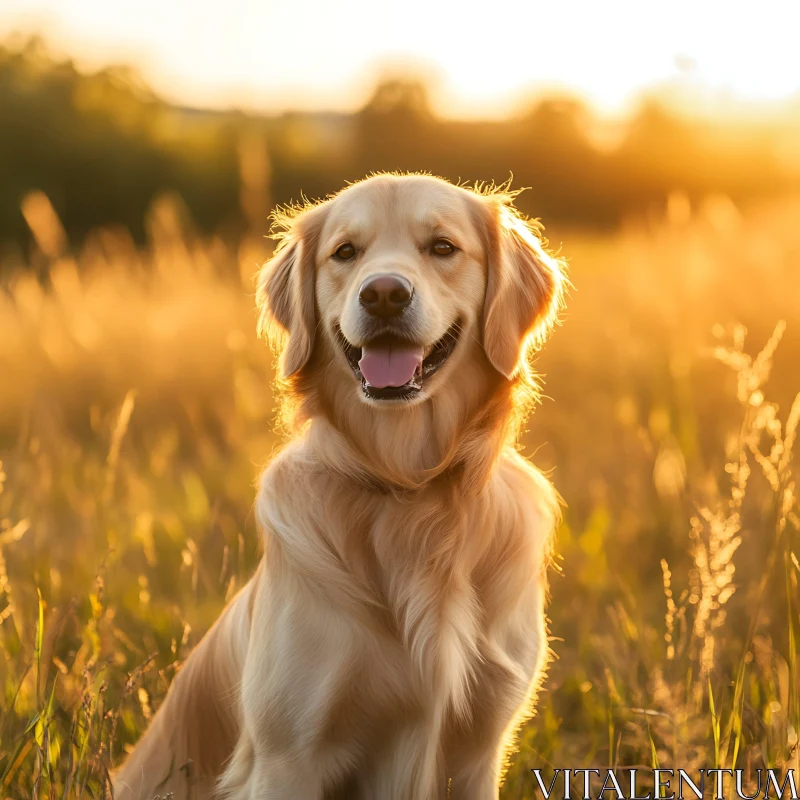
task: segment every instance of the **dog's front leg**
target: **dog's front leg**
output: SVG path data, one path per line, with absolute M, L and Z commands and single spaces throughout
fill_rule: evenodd
M 445 800 L 447 795 L 446 784 L 442 767 L 439 737 L 439 725 L 431 718 L 407 723 L 396 729 L 387 741 L 386 746 L 373 762 L 372 768 L 359 781 L 361 787 L 360 800 Z
M 494 685 L 490 689 L 484 675 L 479 678 L 475 694 L 482 693 L 473 710 L 472 718 L 465 727 L 463 722 L 450 731 L 445 744 L 447 774 L 450 780 L 450 800 L 497 800 L 506 749 L 516 726 L 514 721 L 518 714 L 518 706 L 522 705 L 527 685 L 496 665 L 486 665 L 485 671 L 492 670 Z M 494 692 L 495 687 L 501 688 L 501 692 Z
M 253 754 L 246 766 L 247 776 L 237 785 L 232 785 L 228 772 L 220 785 L 220 796 L 229 800 L 281 800 L 304 799 L 315 800 L 323 798 L 324 775 L 315 765 L 306 763 L 305 759 L 301 759 L 266 753 L 258 755 Z M 246 743 L 242 750 L 252 749 L 252 743 Z
M 470 719 L 452 721 L 445 737 L 446 768 L 451 779 L 451 800 L 497 800 L 504 763 L 515 740 L 518 727 L 531 713 L 537 687 L 542 676 L 548 653 L 543 607 L 543 590 L 539 584 L 531 583 L 521 598 L 515 613 L 507 618 L 508 624 L 505 630 L 490 631 L 481 648 L 482 660 L 476 675 Z
M 352 769 L 357 757 L 356 743 L 343 735 L 337 722 L 348 702 L 353 680 L 356 651 L 353 628 L 335 606 L 323 602 L 320 595 L 285 573 L 267 576 L 254 603 L 250 642 L 241 683 L 240 697 L 243 726 L 239 743 L 220 784 L 221 796 L 230 800 L 321 800 L 326 791 Z
M 470 720 L 454 721 L 445 740 L 445 752 L 447 774 L 450 781 L 450 800 L 497 800 L 508 733 L 528 687 L 509 670 L 487 660 L 478 675 L 474 694 L 475 698 Z
M 496 800 L 499 796 L 499 787 L 500 765 L 501 760 L 500 747 L 496 746 L 482 753 L 475 753 L 469 763 L 462 764 L 454 776 L 449 778 L 450 790 L 450 800 Z

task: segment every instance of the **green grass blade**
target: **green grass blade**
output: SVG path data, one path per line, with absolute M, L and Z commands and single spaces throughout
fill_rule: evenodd
M 34 659 L 36 671 L 36 696 L 38 705 L 40 698 L 41 672 L 41 661 L 43 645 L 44 627 L 44 610 L 42 597 L 40 589 L 37 587 L 38 605 L 38 614 L 34 654 Z

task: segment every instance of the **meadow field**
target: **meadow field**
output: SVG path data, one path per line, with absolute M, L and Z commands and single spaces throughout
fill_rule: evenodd
M 670 197 L 665 215 L 628 222 L 611 234 L 547 229 L 551 245 L 569 260 L 573 291 L 560 328 L 536 359 L 545 385 L 543 401 L 529 422 L 520 447 L 550 477 L 566 502 L 551 579 L 550 628 L 554 655 L 535 716 L 524 728 L 502 792 L 503 800 L 537 797 L 530 769 L 604 767 L 743 768 L 754 785 L 759 767 L 800 770 L 800 523 L 792 452 L 800 416 L 800 197 L 790 197 L 741 208 L 721 194 L 694 204 L 678 193 Z M 37 244 L 23 262 L 1 266 L 0 311 L 0 798 L 100 798 L 109 772 L 146 727 L 182 661 L 257 563 L 259 552 L 252 510 L 255 476 L 284 440 L 276 424 L 272 355 L 255 334 L 253 273 L 270 252 L 270 241 L 254 234 L 233 245 L 195 233 L 176 197 L 163 197 L 146 219 L 147 246 L 139 247 L 123 228 L 95 229 L 79 247 L 71 247 L 46 197 L 33 194 L 23 208 Z

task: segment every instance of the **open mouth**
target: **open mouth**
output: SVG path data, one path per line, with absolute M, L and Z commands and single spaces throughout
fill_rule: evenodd
M 362 390 L 366 397 L 377 400 L 412 399 L 422 391 L 423 383 L 431 378 L 443 365 L 452 353 L 458 341 L 460 327 L 457 322 L 449 328 L 446 334 L 431 346 L 426 348 L 394 334 L 385 334 L 372 339 L 362 347 L 355 347 L 348 342 L 341 331 L 337 329 L 338 337 L 347 360 L 357 377 L 361 380 Z

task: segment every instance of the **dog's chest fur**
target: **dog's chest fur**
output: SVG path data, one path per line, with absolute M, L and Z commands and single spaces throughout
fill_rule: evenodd
M 467 721 L 472 713 L 473 696 L 488 662 L 493 670 L 508 654 L 522 659 L 519 683 L 530 681 L 540 643 L 507 642 L 505 618 L 517 613 L 520 600 L 532 584 L 543 582 L 544 543 L 553 520 L 547 517 L 552 491 L 540 499 L 532 491 L 530 508 L 520 507 L 518 482 L 531 478 L 510 462 L 502 465 L 484 489 L 468 496 L 452 481 L 401 494 L 370 491 L 316 469 L 308 469 L 308 461 L 289 457 L 272 466 L 265 476 L 258 505 L 259 516 L 267 535 L 267 562 L 275 545 L 283 561 L 300 576 L 320 607 L 344 621 L 356 651 L 354 667 L 361 677 L 349 686 L 347 704 L 352 705 L 352 692 L 359 696 L 356 705 L 395 716 L 433 709 L 441 716 Z M 531 639 L 536 640 L 536 613 L 531 613 Z

